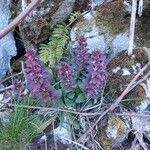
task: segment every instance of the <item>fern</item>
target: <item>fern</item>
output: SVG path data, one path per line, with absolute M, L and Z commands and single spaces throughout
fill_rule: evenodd
M 52 33 L 51 38 L 50 36 L 48 44 L 41 44 L 40 51 L 40 56 L 42 60 L 44 63 L 48 63 L 49 61 L 50 65 L 52 65 L 56 62 L 54 61 L 59 61 L 62 56 L 63 53 L 66 45 L 69 38 L 69 28 L 66 28 L 66 24 L 64 23 L 60 24 L 57 24 Z
M 57 24 L 52 33 L 50 39 L 49 37 L 49 42 L 46 44 L 41 44 L 40 49 L 39 47 L 40 51 L 39 52 L 41 60 L 45 63 L 49 63 L 50 66 L 53 66 L 57 60 L 58 61 L 59 61 L 63 54 L 66 47 L 67 41 L 68 43 L 70 29 L 69 27 L 74 21 L 78 19 L 81 14 L 79 13 L 81 12 L 74 12 L 76 13 L 71 13 L 69 20 L 69 24 L 67 26 L 65 23 Z

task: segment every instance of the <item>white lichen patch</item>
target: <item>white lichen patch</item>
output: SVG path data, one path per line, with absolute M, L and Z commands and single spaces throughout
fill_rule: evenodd
M 71 39 L 74 43 L 76 41 L 77 35 L 76 36 L 77 28 L 75 27 L 71 29 L 70 36 Z
M 136 66 L 140 69 L 141 68 L 141 64 L 140 63 L 136 63 Z
M 69 145 L 70 143 L 71 142 L 67 140 L 67 139 L 71 140 L 72 138 L 72 133 L 71 135 L 72 131 L 71 133 L 71 127 L 67 120 L 66 116 L 64 119 L 64 122 L 59 125 L 55 130 L 54 128 L 54 135 L 55 141 L 60 141 L 64 144 L 65 144 Z
M 87 38 L 88 47 L 87 45 L 87 47 L 90 51 L 89 50 L 90 53 L 94 50 L 98 48 L 99 49 L 103 52 L 106 48 L 107 44 L 106 46 L 105 40 L 103 35 L 99 36 L 94 36 L 91 38 Z
M 93 11 L 95 7 L 100 5 L 105 1 L 103 0 L 90 0 L 90 2 L 89 6 L 90 6 Z
M 43 141 L 47 141 L 47 136 L 45 134 L 39 139 L 38 143 L 42 143 Z
M 112 73 L 116 74 L 121 68 L 118 66 L 116 68 L 112 69 Z
M 114 140 L 117 136 L 117 132 L 118 133 L 116 128 L 112 127 L 113 126 L 108 126 L 107 131 L 106 129 L 107 135 L 109 138 L 114 138 Z
M 131 75 L 130 71 L 126 68 L 124 68 L 122 69 L 123 73 L 122 76 L 124 76 Z
M 93 17 L 90 12 L 88 14 L 87 12 L 84 16 L 83 15 L 84 19 L 89 20 L 91 20 Z
M 3 94 L 0 94 L 0 102 L 4 101 L 3 100 L 4 96 Z M 3 105 L 4 104 L 0 103 L 0 108 L 3 106 Z
M 136 107 L 136 110 L 139 111 L 144 111 L 150 103 L 150 100 L 148 99 L 144 99 L 146 100 L 142 100 L 139 106 Z
M 131 13 L 132 7 L 130 3 L 128 2 L 126 1 L 128 0 L 124 0 L 123 2 L 125 10 L 129 13 Z
M 27 5 L 27 0 L 22 0 L 21 3 L 21 8 L 23 12 L 26 8 L 28 4 Z
M 135 75 L 137 72 L 137 70 L 135 65 L 132 65 L 132 69 L 133 69 Z
M 129 39 L 128 35 L 128 31 L 126 31 L 126 32 L 118 34 L 113 40 L 112 43 L 112 47 L 114 54 L 115 57 L 115 54 L 127 48 L 125 47 L 128 47 L 128 43 Z
M 3 94 L 0 94 L 0 101 L 2 101 L 4 96 Z
M 136 64 L 131 66 L 134 72 L 134 74 L 137 74 L 141 68 L 141 64 L 140 63 L 136 63 Z
M 132 120 L 133 129 L 140 133 L 147 132 L 147 133 L 150 132 L 150 118 L 148 117 L 141 117 L 143 118 L 139 117 L 133 117 L 131 118 Z
M 11 111 L 11 110 L 6 110 L 8 111 L 4 111 L 0 112 L 0 122 L 3 126 L 4 125 L 9 122 L 10 117 L 9 119 Z
M 86 36 L 84 37 L 91 38 L 97 36 L 99 36 L 99 30 L 97 26 L 96 25 L 92 25 L 89 29 L 89 31 L 84 34 Z

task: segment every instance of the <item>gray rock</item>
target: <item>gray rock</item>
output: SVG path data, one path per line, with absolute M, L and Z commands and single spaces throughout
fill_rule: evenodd
M 119 52 L 128 48 L 129 36 L 129 32 L 130 16 L 128 15 L 127 14 L 123 4 L 123 1 L 118 0 L 116 1 L 111 1 L 108 3 L 101 5 L 95 0 L 91 0 L 91 6 L 93 3 L 96 5 L 95 10 L 88 13 L 84 14 L 82 18 L 78 20 L 71 30 L 71 43 L 73 43 L 73 47 L 75 46 L 77 37 L 80 35 L 84 35 L 87 39 L 88 48 L 91 50 L 98 48 L 108 55 L 112 58 Z M 136 47 L 145 47 L 149 48 L 150 46 L 150 41 L 149 37 L 150 33 L 150 27 L 149 29 L 150 20 L 149 13 L 145 14 L 147 15 L 143 14 L 141 17 L 137 17 L 136 28 L 135 38 L 134 45 Z M 102 4 L 102 1 L 98 1 L 101 2 Z
M 36 46 L 36 44 L 38 44 L 42 42 L 48 38 L 50 34 L 50 30 L 56 25 L 56 23 L 64 21 L 68 18 L 70 14 L 73 10 L 74 8 L 75 0 L 43 0 L 39 5 L 39 6 L 32 11 L 29 15 L 29 16 L 25 18 L 25 19 L 20 25 L 20 31 L 22 36 L 25 41 L 25 45 L 28 46 L 32 46 L 30 45 Z M 21 6 L 19 6 L 21 10 L 25 9 L 29 2 L 26 4 L 18 4 Z M 23 3 L 23 0 L 22 1 Z
M 113 51 L 115 54 L 121 51 L 122 50 L 127 49 L 128 48 L 128 44 L 129 40 L 128 34 L 126 31 L 125 33 L 121 33 L 117 35 L 114 39 L 112 43 L 112 47 Z
M 2 78 L 5 74 L 8 69 L 8 64 L 10 63 L 10 59 L 14 56 L 15 56 L 17 52 L 16 53 L 16 48 L 14 39 L 12 33 L 7 34 L 4 38 L 0 39 L 0 78 Z M 9 6 L 9 2 L 5 0 L 1 0 L 0 9 L 0 19 L 1 17 L 0 26 L 0 30 L 7 26 L 9 22 L 10 14 Z

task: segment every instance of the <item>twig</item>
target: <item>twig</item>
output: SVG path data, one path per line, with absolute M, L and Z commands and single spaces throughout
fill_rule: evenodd
M 145 76 L 134 84 L 130 89 L 131 90 L 138 85 L 147 79 L 150 75 L 150 70 Z
M 1 80 L 0 83 L 1 84 L 6 81 L 10 79 L 12 77 L 10 76 L 8 77 L 7 77 Z M 17 76 L 21 75 L 22 73 L 23 72 L 18 72 L 20 73 L 17 73 L 13 75 L 14 77 Z
M 25 79 L 25 85 L 27 88 L 27 79 L 25 69 L 24 63 L 25 62 L 21 61 L 22 71 L 23 74 Z
M 54 130 L 55 128 L 54 119 L 52 124 L 53 128 L 53 134 L 54 142 L 55 150 L 58 150 L 57 145 L 57 143 L 55 139 L 56 139 L 55 136 Z
M 77 145 L 84 149 L 85 150 L 91 150 L 83 145 L 81 145 L 81 144 L 71 140 L 67 138 L 62 137 L 64 138 L 62 139 L 68 140 L 66 141 L 72 142 L 72 143 Z
M 136 117 L 147 117 L 145 118 L 150 117 L 150 115 L 148 114 L 140 113 L 136 112 L 138 113 L 132 112 L 125 113 L 127 112 L 123 113 L 115 113 L 115 115 L 119 116 L 123 116 Z
M 44 132 L 44 136 L 47 138 L 44 139 L 45 149 L 46 150 L 48 150 L 47 137 L 45 133 Z
M 78 140 L 79 144 L 82 140 L 82 143 L 86 137 L 94 128 L 98 123 L 108 112 L 112 112 L 116 107 L 118 107 L 119 104 L 123 98 L 128 92 L 129 94 L 129 92 L 131 88 L 131 87 L 139 77 L 147 68 L 149 64 L 149 63 L 145 65 L 139 72 L 132 80 L 128 85 L 127 87 L 122 93 L 111 106 L 100 115 L 100 116 L 92 126 L 92 127 L 87 130 L 87 132 L 82 135 Z
M 42 110 L 49 111 L 63 112 L 75 114 L 77 115 L 90 116 L 100 115 L 101 113 L 102 112 L 92 113 L 84 113 L 75 111 L 67 110 L 68 109 L 55 108 L 41 107 L 32 106 L 24 105 L 20 105 L 9 103 L 4 103 L 0 101 L 1 104 L 4 104 L 10 106 L 8 107 L 12 106 L 10 107 L 16 107 L 30 109 Z
M 0 39 L 6 35 L 12 30 L 20 23 L 21 23 L 21 22 L 34 8 L 35 7 L 39 4 L 41 0 L 33 0 L 21 14 L 16 17 L 13 21 L 2 30 L 0 32 Z
M 144 142 L 143 138 L 143 134 L 139 132 L 136 132 L 135 135 L 140 144 L 144 150 L 148 150 L 148 148 Z
M 136 16 L 137 4 L 137 0 L 132 0 L 132 10 L 131 14 L 130 29 L 129 40 L 128 55 L 132 55 L 134 42 L 135 27 Z
M 11 94 L 12 92 L 12 97 L 15 98 L 15 94 L 14 96 L 15 92 L 14 83 L 14 77 L 12 71 L 12 69 L 10 63 L 7 65 L 9 65 L 10 77 L 11 77 L 12 89 Z
M 138 14 L 141 18 L 142 15 L 143 9 L 143 0 L 139 0 L 138 13 Z
M 3 92 L 7 90 L 13 89 L 14 87 L 15 86 L 11 85 L 7 87 L 5 87 L 0 89 L 0 92 Z M 22 83 L 25 84 L 25 82 Z
M 14 88 L 14 87 L 15 86 L 11 85 L 7 87 L 5 87 L 0 89 L 0 93 L 1 92 Z

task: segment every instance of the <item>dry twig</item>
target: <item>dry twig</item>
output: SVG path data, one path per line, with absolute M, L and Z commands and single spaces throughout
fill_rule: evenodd
M 132 11 L 131 15 L 130 28 L 129 43 L 128 51 L 128 55 L 132 55 L 134 42 L 135 27 L 136 16 L 137 4 L 137 0 L 132 0 Z

